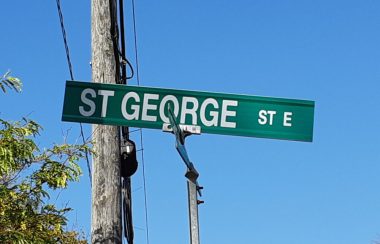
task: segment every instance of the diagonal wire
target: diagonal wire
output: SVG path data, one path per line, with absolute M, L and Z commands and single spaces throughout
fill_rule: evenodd
M 60 0 L 56 0 L 57 7 L 60 20 L 61 29 L 64 43 L 66 54 L 71 80 L 74 80 L 73 73 L 72 65 L 70 57 L 70 52 L 67 41 L 65 28 L 64 25 L 63 16 L 61 7 L 61 3 Z
M 148 214 L 147 194 L 146 181 L 145 166 L 144 155 L 143 136 L 143 132 L 144 131 L 140 130 L 140 134 L 141 150 L 141 155 L 143 170 L 142 174 L 143 172 L 144 193 L 144 198 L 145 212 L 146 232 L 146 238 L 147 244 L 149 244 L 149 235 Z M 137 38 L 136 21 L 135 8 L 135 4 L 134 0 L 132 0 L 132 7 L 133 23 L 134 43 L 135 54 L 136 70 L 136 77 L 138 86 L 140 86 L 140 77 L 139 70 L 138 53 Z
M 68 66 L 71 80 L 74 80 L 73 70 L 70 56 L 70 52 L 67 40 L 62 11 L 61 6 L 61 2 L 60 0 L 56 0 L 56 3 L 60 21 L 61 30 L 65 48 Z M 86 148 L 85 152 L 85 156 L 89 175 L 90 183 L 91 187 L 92 185 L 92 178 L 91 169 L 89 161 L 88 151 Z M 84 135 L 82 123 L 80 123 L 80 132 L 82 139 L 83 144 L 87 143 L 86 142 Z

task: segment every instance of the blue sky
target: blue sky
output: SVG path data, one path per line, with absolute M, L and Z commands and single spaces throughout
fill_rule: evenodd
M 168 1 L 136 1 L 139 61 L 141 85 L 148 86 L 315 100 L 314 142 L 308 143 L 204 134 L 187 139 L 187 151 L 200 173 L 199 181 L 204 187 L 204 204 L 200 206 L 201 243 L 320 244 L 346 244 L 371 243 L 380 237 L 380 163 L 380 114 L 379 86 L 380 74 L 380 2 L 375 0 L 349 1 L 299 1 L 243 1 Z M 2 1 L 0 72 L 4 73 L 9 69 L 24 82 L 23 94 L 10 93 L 0 96 L 0 116 L 4 119 L 16 120 L 26 116 L 39 122 L 44 128 L 38 144 L 43 148 L 62 141 L 67 132 L 72 143 L 79 137 L 79 124 L 61 122 L 65 79 L 69 76 L 55 1 Z M 158 130 L 144 130 L 144 142 L 150 243 L 188 243 L 188 221 L 185 167 L 174 147 L 174 137 Z M 62 6 L 76 81 L 91 81 L 90 63 L 91 58 L 90 5 L 88 1 L 63 1 Z M 90 233 L 91 193 L 85 161 L 81 163 L 84 173 L 79 183 L 73 183 L 53 201 L 62 207 L 67 203 L 75 210 L 69 215 L 70 225 Z M 133 197 L 136 243 L 146 243 L 142 164 L 133 178 Z M 126 12 L 128 57 L 134 62 L 131 26 L 130 1 L 125 1 Z M 85 135 L 90 135 L 91 127 L 85 124 Z M 141 148 L 138 134 L 132 135 Z

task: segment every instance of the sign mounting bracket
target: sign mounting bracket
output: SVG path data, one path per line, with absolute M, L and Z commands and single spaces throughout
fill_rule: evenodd
M 169 104 L 168 108 L 169 118 L 170 124 L 163 124 L 163 131 L 175 133 L 176 141 L 176 148 L 187 167 L 187 170 L 185 176 L 188 180 L 187 179 L 188 197 L 189 214 L 190 230 L 190 244 L 200 244 L 199 232 L 199 228 L 198 205 L 204 201 L 198 200 L 198 194 L 202 197 L 201 190 L 204 187 L 200 187 L 197 181 L 199 174 L 190 160 L 185 147 L 185 138 L 190 135 L 195 134 L 200 134 L 200 129 L 195 126 L 181 125 L 177 124 L 174 114 Z

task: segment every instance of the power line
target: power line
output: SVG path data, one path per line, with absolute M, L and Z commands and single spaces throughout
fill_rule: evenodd
M 71 80 L 74 80 L 72 65 L 70 57 L 70 53 L 67 41 L 65 28 L 64 26 L 63 15 L 62 13 L 60 0 L 56 0 L 57 7 L 60 20 L 61 29 L 64 43 L 66 54 Z
M 120 65 L 122 71 L 121 74 L 121 78 L 119 82 L 123 84 L 126 84 L 127 79 L 131 79 L 134 75 L 134 70 L 131 64 L 126 57 L 125 50 L 124 24 L 123 1 L 124 0 L 120 0 L 119 3 L 120 11 L 119 16 L 120 14 L 120 22 L 121 52 L 118 45 L 118 41 L 114 47 L 118 52 L 121 62 L 117 63 Z M 146 185 L 145 164 L 144 155 L 143 136 L 142 129 L 138 129 L 140 132 L 140 137 L 141 149 L 137 151 L 141 151 L 141 157 L 143 170 L 142 175 L 143 173 L 144 197 L 145 214 L 146 234 L 146 238 L 147 244 L 149 244 L 149 231 L 148 218 L 147 195 Z M 135 55 L 136 67 L 136 77 L 138 85 L 140 86 L 139 67 L 138 57 L 137 40 L 136 22 L 135 9 L 135 4 L 133 0 L 132 1 L 133 24 L 134 42 Z M 131 131 L 127 130 L 123 132 L 123 137 L 129 137 L 130 133 L 137 130 Z M 127 64 L 131 71 L 131 76 L 127 77 L 126 66 Z M 113 30 L 113 27 L 118 24 L 114 22 L 111 26 L 111 30 Z M 128 239 L 133 241 L 133 237 Z M 119 33 L 112 35 L 115 36 Z
M 73 70 L 70 56 L 70 52 L 67 40 L 63 17 L 60 0 L 56 0 L 56 3 L 59 17 L 63 40 L 64 43 L 67 60 L 71 80 L 74 80 Z M 92 185 L 92 176 L 91 169 L 89 161 L 88 151 L 89 150 L 85 149 L 85 155 L 88 171 L 90 183 L 91 187 Z M 80 132 L 82 139 L 83 144 L 87 143 L 86 142 L 84 134 L 83 129 L 82 123 L 80 123 Z
M 143 135 L 143 130 L 140 130 L 140 134 L 141 152 L 141 157 L 143 170 L 142 171 L 143 175 L 144 193 L 144 202 L 145 212 L 146 232 L 146 236 L 147 244 L 149 244 L 149 235 L 148 214 L 147 194 L 146 183 L 145 165 L 144 156 Z M 140 86 L 140 79 L 139 68 L 138 55 L 137 36 L 136 21 L 135 8 L 135 4 L 134 0 L 130 0 L 132 1 L 132 7 L 133 23 L 134 43 L 135 54 L 136 70 L 136 77 L 138 86 Z
M 145 165 L 144 154 L 143 137 L 143 133 L 141 129 L 139 129 L 140 133 L 140 137 L 141 149 L 138 151 L 141 151 L 141 157 L 143 169 L 144 200 L 145 210 L 146 236 L 147 244 L 149 244 L 149 236 L 148 213 L 147 195 L 146 182 Z M 60 0 L 56 0 L 58 12 L 60 20 L 62 35 L 65 47 L 66 54 L 71 80 L 74 80 L 73 70 L 70 56 L 70 52 L 67 40 Z M 131 64 L 125 56 L 125 55 L 120 52 L 117 40 L 119 38 L 113 35 L 114 47 L 116 47 L 115 56 L 121 57 L 121 61 L 117 59 L 117 67 L 128 65 L 130 69 L 132 74 L 128 77 L 122 76 L 117 78 L 118 82 L 123 82 L 123 80 L 130 79 L 134 76 L 134 72 L 133 68 Z M 133 22 L 134 44 L 135 51 L 136 71 L 136 77 L 138 86 L 140 86 L 139 64 L 138 59 L 137 37 L 136 24 L 135 5 L 134 0 L 132 0 Z M 86 158 L 90 181 L 90 184 L 92 184 L 92 176 L 87 149 L 86 152 Z M 112 21 L 111 29 L 115 32 L 113 33 L 117 35 L 117 31 L 118 27 L 117 25 L 117 21 Z M 81 136 L 84 144 L 86 140 L 84 136 L 82 123 L 80 123 Z M 117 72 L 117 76 L 121 73 Z M 127 134 L 134 132 L 133 130 Z M 111 13 L 113 10 L 111 8 Z
M 136 69 L 136 73 L 137 83 L 139 87 L 140 85 L 139 66 L 138 57 L 137 37 L 136 23 L 135 8 L 135 4 L 134 0 L 132 0 L 132 5 L 133 23 L 134 41 L 135 55 Z

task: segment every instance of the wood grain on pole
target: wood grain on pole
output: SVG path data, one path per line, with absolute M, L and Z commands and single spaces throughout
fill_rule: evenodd
M 93 171 L 92 182 L 92 209 L 91 240 L 92 243 L 122 243 L 121 201 L 120 180 L 120 163 L 119 132 L 116 126 L 97 125 L 93 125 L 92 129 L 93 131 L 94 149 L 96 153 L 93 157 L 92 167 Z M 115 83 L 116 66 L 115 62 L 114 49 L 111 35 L 110 0 L 92 0 L 92 4 L 91 8 L 92 14 L 91 22 L 92 42 L 92 78 L 93 82 L 106 83 Z

